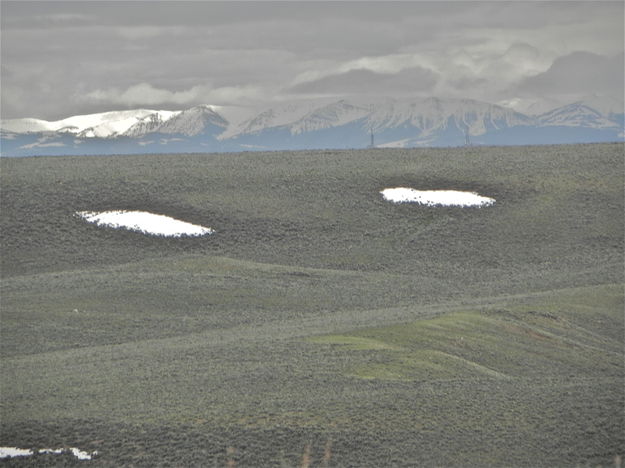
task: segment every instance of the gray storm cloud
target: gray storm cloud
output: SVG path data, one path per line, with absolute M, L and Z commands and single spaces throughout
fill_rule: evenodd
M 418 67 L 402 70 L 397 73 L 380 73 L 365 69 L 350 70 L 344 73 L 327 76 L 316 80 L 298 84 L 289 90 L 293 93 L 330 94 L 357 94 L 377 92 L 384 89 L 388 95 L 399 94 L 420 93 L 434 89 L 437 79 L 437 74 L 433 71 Z
M 186 90 L 174 91 L 155 87 L 148 83 L 141 83 L 125 89 L 112 88 L 100 89 L 87 93 L 83 98 L 89 102 L 95 102 L 110 103 L 123 106 L 160 106 L 164 104 L 176 106 L 187 106 L 202 102 L 210 102 L 216 104 L 228 104 L 232 102 L 245 102 L 254 99 L 260 91 L 252 87 L 215 87 L 203 85 L 194 86 Z
M 4 1 L 0 3 L 2 118 L 33 117 L 55 119 L 74 114 L 136 107 L 181 108 L 199 104 L 257 105 L 317 95 L 360 94 L 460 97 L 519 105 L 541 101 L 555 102 L 589 94 L 612 95 L 622 99 L 623 4 L 619 2 L 179 2 L 31 2 Z
M 623 85 L 625 77 L 623 53 L 610 57 L 606 57 L 601 55 L 585 52 L 576 52 L 556 59 L 547 71 L 524 79 L 519 86 L 519 90 L 531 95 L 538 94 L 559 95 L 589 94 L 598 91 L 623 97 Z

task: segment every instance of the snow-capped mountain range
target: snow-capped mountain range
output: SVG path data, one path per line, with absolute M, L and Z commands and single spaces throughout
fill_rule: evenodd
M 431 98 L 415 99 L 370 98 L 363 99 L 311 100 L 284 104 L 245 113 L 238 109 L 207 105 L 176 111 L 139 109 L 75 116 L 52 122 L 30 118 L 1 121 L 2 156 L 176 152 L 200 152 L 337 148 L 361 148 L 371 145 L 371 134 L 377 147 L 407 147 L 481 145 L 497 144 L 506 145 L 624 141 L 623 113 L 602 112 L 587 102 L 576 102 L 539 115 L 526 115 L 505 107 L 473 100 Z

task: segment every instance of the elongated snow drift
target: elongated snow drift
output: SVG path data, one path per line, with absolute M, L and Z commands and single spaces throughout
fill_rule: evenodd
M 71 453 L 80 460 L 91 460 L 93 456 L 99 455 L 97 451 L 90 453 L 81 450 L 77 448 L 41 449 L 34 451 L 30 449 L 23 449 L 15 447 L 0 447 L 0 458 L 7 458 L 31 456 L 36 452 L 40 454 L 61 454 L 67 452 Z
M 491 205 L 495 203 L 495 199 L 488 197 L 482 196 L 474 192 L 459 191 L 451 190 L 428 190 L 424 191 L 403 187 L 388 188 L 380 192 L 386 200 L 396 203 L 416 203 L 431 206 L 445 206 L 478 207 Z
M 147 234 L 171 237 L 194 236 L 201 236 L 214 233 L 213 229 L 181 221 L 164 215 L 160 215 L 142 211 L 121 211 L 108 211 L 100 212 L 82 211 L 76 212 L 77 215 L 89 222 L 102 226 L 117 228 L 123 228 Z

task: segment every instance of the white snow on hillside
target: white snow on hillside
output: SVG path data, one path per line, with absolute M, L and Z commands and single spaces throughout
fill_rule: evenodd
M 519 125 L 529 125 L 533 120 L 524 115 L 503 107 L 471 100 L 427 98 L 415 100 L 389 100 L 383 105 L 376 106 L 370 116 L 369 123 L 374 132 L 397 127 L 403 124 L 409 124 L 423 131 L 422 137 L 445 128 L 451 118 L 458 128 L 467 130 L 469 134 L 475 136 L 484 134 L 488 127 L 495 129 Z
M 256 111 L 253 115 L 242 119 L 245 114 L 241 111 L 232 116 L 237 119 L 229 119 L 233 124 L 224 133 L 220 135 L 220 139 L 226 139 L 239 134 L 252 134 L 269 128 L 287 126 L 301 119 L 306 115 L 322 106 L 332 101 L 328 99 L 317 99 L 313 100 L 296 101 L 277 104 L 260 112 Z M 227 109 L 221 111 L 226 116 L 234 114 Z
M 398 187 L 396 188 L 388 188 L 381 191 L 383 198 L 394 203 L 416 203 L 431 206 L 445 206 L 478 207 L 491 205 L 495 203 L 495 199 L 489 197 L 485 197 L 472 192 L 449 190 L 427 190 L 423 191 L 404 187 Z
M 271 108 L 264 111 L 235 128 L 229 128 L 220 138 L 228 138 L 237 134 L 254 134 L 270 128 L 287 127 L 292 135 L 341 126 L 362 119 L 364 128 L 370 129 L 375 133 L 405 125 L 416 127 L 422 131 L 422 137 L 446 128 L 450 119 L 461 129 L 466 129 L 470 135 L 483 135 L 489 128 L 496 129 L 519 125 L 530 125 L 534 123 L 534 119 L 507 108 L 472 100 L 428 98 L 421 99 L 355 98 L 336 100 L 323 104 L 318 100 Z
M 18 119 L 2 120 L 0 126 L 3 131 L 19 133 L 46 132 L 75 133 L 83 137 L 109 137 L 124 132 L 142 119 L 150 115 L 158 114 L 164 122 L 180 112 L 176 111 L 161 111 L 142 109 L 117 111 L 74 116 L 56 121 L 49 121 L 37 119 Z
M 146 234 L 170 237 L 193 236 L 201 236 L 214 233 L 213 229 L 189 223 L 166 216 L 142 211 L 108 211 L 100 212 L 80 211 L 75 213 L 88 222 L 101 226 L 117 228 L 122 228 Z
M 97 451 L 90 453 L 86 452 L 74 447 L 66 449 L 65 448 L 53 449 L 48 449 L 46 448 L 38 450 L 37 453 L 42 454 L 51 454 L 58 455 L 68 451 L 80 460 L 90 460 L 99 453 Z M 34 455 L 34 451 L 29 449 L 22 449 L 15 447 L 0 447 L 0 458 L 7 458 L 29 456 Z
M 75 116 L 56 121 L 47 121 L 33 118 L 5 120 L 0 121 L 3 139 L 10 140 L 23 133 L 36 133 L 58 137 L 69 132 L 83 142 L 90 138 L 108 138 L 122 136 L 139 139 L 154 133 L 215 138 L 223 141 L 243 135 L 255 135 L 261 137 L 264 131 L 275 129 L 288 131 L 293 136 L 326 129 L 335 128 L 354 123 L 363 134 L 363 146 L 370 130 L 377 135 L 397 128 L 397 140 L 380 142 L 380 146 L 408 147 L 434 144 L 443 138 L 447 130 L 456 135 L 466 133 L 470 136 L 481 136 L 500 129 L 523 126 L 541 127 L 562 126 L 601 129 L 618 129 L 623 127 L 616 115 L 622 108 L 622 100 L 591 96 L 586 100 L 556 108 L 540 115 L 529 116 L 501 106 L 468 99 L 363 97 L 310 99 L 276 104 L 268 108 L 255 109 L 243 106 L 226 106 L 200 105 L 185 110 L 173 111 L 141 109 L 109 112 Z M 27 145 L 41 147 L 40 143 L 27 140 Z M 146 141 L 139 141 L 137 145 L 145 145 Z M 253 144 L 264 148 L 263 143 Z
M 1 120 L 0 126 L 3 132 L 24 133 L 30 133 L 54 131 L 53 123 L 43 120 L 32 118 L 23 118 L 21 119 L 17 119 Z
M 29 449 L 22 449 L 15 447 L 0 447 L 0 458 L 7 458 L 23 456 L 28 456 L 33 455 L 33 451 Z
M 180 134 L 188 136 L 194 136 L 202 133 L 207 127 L 214 126 L 225 130 L 228 126 L 228 121 L 215 111 L 213 106 L 207 105 L 198 106 L 179 112 L 175 115 L 158 126 L 153 130 L 160 133 L 173 134 Z
M 156 111 L 144 116 L 134 115 L 115 121 L 107 121 L 97 125 L 89 127 L 79 133 L 79 136 L 84 137 L 95 137 L 104 138 L 124 134 L 127 130 L 146 119 L 150 119 L 157 120 L 162 123 L 167 121 L 179 114 L 179 111 Z
M 618 127 L 617 123 L 607 118 L 598 111 L 581 102 L 577 102 L 561 107 L 557 108 L 538 116 L 538 120 L 542 126 L 561 126 L 593 128 L 611 128 Z
M 618 98 L 602 95 L 593 94 L 584 97 L 579 101 L 586 106 L 596 110 L 605 116 L 608 116 L 612 114 L 625 114 L 625 104 L 622 98 Z
M 309 112 L 303 117 L 289 125 L 291 134 L 298 134 L 335 127 L 341 126 L 365 117 L 370 113 L 369 109 L 352 104 L 345 100 L 340 100 Z

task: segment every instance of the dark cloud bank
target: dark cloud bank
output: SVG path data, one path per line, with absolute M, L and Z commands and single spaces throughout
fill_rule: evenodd
M 269 2 L 1 2 L 2 118 L 35 117 L 55 120 L 72 114 L 138 107 L 179 109 L 202 103 L 253 106 L 320 95 L 365 95 L 462 97 L 509 104 L 523 110 L 542 102 L 559 103 L 595 95 L 623 101 L 623 2 Z

